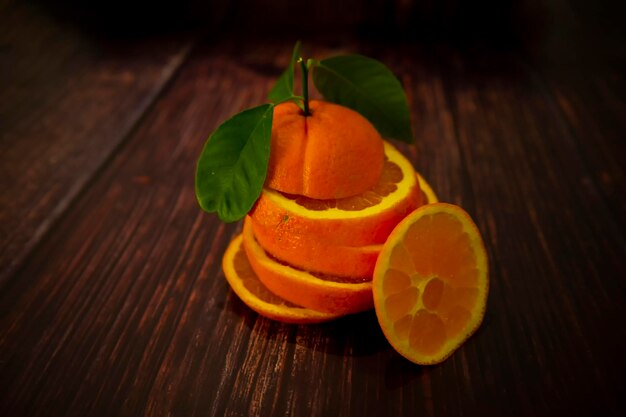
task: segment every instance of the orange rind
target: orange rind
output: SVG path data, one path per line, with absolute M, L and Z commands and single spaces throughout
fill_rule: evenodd
M 433 190 L 431 186 L 418 171 L 416 173 L 422 194 L 422 200 L 424 204 L 431 204 L 439 202 L 439 200 L 436 194 Z
M 357 247 L 334 245 L 330 245 L 316 239 L 312 239 L 306 236 L 299 236 L 291 234 L 282 234 L 278 238 L 273 229 L 260 225 L 247 216 L 246 221 L 250 221 L 254 235 L 261 247 L 274 257 L 299 269 L 343 277 L 347 280 L 362 281 L 366 279 L 371 279 L 377 259 L 383 245 L 374 245 Z
M 293 102 L 284 102 L 274 107 L 271 138 L 270 156 L 265 186 L 281 192 L 305 196 L 316 199 L 338 199 L 360 194 L 372 188 L 378 181 L 383 168 L 384 158 L 383 141 L 375 127 L 364 117 L 357 112 L 346 107 L 323 101 L 311 100 L 309 104 L 311 115 L 305 117 L 301 109 Z
M 316 311 L 298 306 L 283 299 L 270 292 L 260 281 L 254 272 L 248 260 L 242 244 L 243 240 L 241 233 L 231 241 L 224 255 L 222 263 L 224 274 L 233 291 L 247 306 L 261 315 L 274 320 L 289 323 L 314 323 L 332 320 L 340 316 L 339 314 L 327 313 Z
M 371 309 L 373 305 L 371 279 L 361 283 L 347 282 L 339 277 L 335 277 L 303 271 L 281 262 L 269 256 L 263 248 L 256 242 L 249 219 L 244 222 L 243 237 L 243 243 L 250 265 L 265 287 L 278 296 L 295 304 L 314 310 L 334 314 L 351 314 Z

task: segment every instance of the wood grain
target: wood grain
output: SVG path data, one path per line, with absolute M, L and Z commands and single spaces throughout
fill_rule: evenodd
M 3 74 L 0 80 L 0 167 L 1 173 L 0 200 L 2 207 L 0 214 L 0 282 L 11 274 L 26 258 L 31 250 L 126 137 L 182 62 L 188 51 L 190 43 L 189 36 L 148 42 L 106 41 L 87 37 L 63 25 L 41 12 L 37 6 L 20 4 L 6 7 L 0 19 L 0 44 L 6 48 L 1 55 Z
M 89 157 L 74 169 L 91 178 L 53 220 L 20 269 L 12 269 L 0 292 L 0 415 L 231 416 L 349 416 L 467 416 L 620 415 L 626 411 L 624 373 L 626 286 L 623 277 L 625 239 L 623 149 L 625 84 L 622 74 L 611 70 L 564 77 L 515 53 L 487 54 L 436 47 L 350 42 L 340 45 L 309 41 L 313 55 L 339 49 L 364 53 L 387 63 L 404 83 L 412 110 L 417 146 L 398 145 L 433 186 L 442 200 L 462 205 L 476 219 L 490 255 L 491 283 L 486 319 L 477 333 L 441 366 L 418 367 L 401 358 L 386 342 L 372 311 L 319 325 L 297 326 L 268 321 L 250 310 L 230 291 L 221 271 L 221 256 L 240 224 L 225 224 L 198 209 L 192 180 L 197 156 L 209 132 L 234 112 L 260 103 L 292 51 L 289 42 L 225 40 L 198 45 L 179 70 L 164 75 L 162 92 L 141 110 L 139 122 L 95 172 L 91 170 Z M 25 149 L 9 169 L 27 163 Z M 108 97 L 106 109 L 117 108 L 119 96 Z M 84 85 L 101 88 L 101 78 Z M 60 184 L 71 184 L 75 179 L 64 176 Z M 75 140 L 83 140 L 86 131 L 78 131 Z

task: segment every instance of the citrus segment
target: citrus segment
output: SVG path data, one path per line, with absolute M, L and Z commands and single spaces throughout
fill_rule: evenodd
M 434 279 L 429 280 L 424 289 L 423 302 L 424 306 L 430 310 L 434 310 L 439 305 L 443 293 L 444 285 L 443 281 L 437 278 L 432 278 Z
M 385 299 L 385 306 L 386 312 L 389 318 L 394 321 L 410 313 L 419 297 L 419 289 L 415 287 L 411 286 L 405 290 L 392 295 Z
M 286 193 L 301 195 L 316 199 L 334 199 L 348 197 L 362 193 L 371 188 L 378 182 L 383 166 L 384 153 L 381 136 L 368 120 L 355 111 L 339 105 L 323 101 L 311 100 L 309 104 L 311 115 L 305 118 L 301 109 L 294 102 L 286 102 L 276 106 L 273 115 L 270 156 L 265 186 Z
M 436 203 L 439 201 L 437 196 L 430 185 L 423 177 L 419 172 L 415 172 L 421 189 L 422 195 L 422 199 L 425 204 L 429 204 Z
M 347 200 L 335 200 L 322 202 L 290 196 L 265 188 L 250 213 L 255 222 L 272 230 L 276 240 L 287 240 L 291 236 L 303 236 L 337 246 L 351 246 L 355 247 L 382 244 L 398 222 L 422 203 L 420 188 L 413 168 L 410 162 L 390 144 L 384 142 L 387 161 L 381 177 L 381 182 L 363 196 L 352 197 Z
M 287 301 L 275 295 L 266 288 L 259 280 L 248 261 L 247 257 L 242 245 L 242 235 L 237 235 L 229 245 L 223 257 L 222 265 L 225 276 L 236 295 L 249 307 L 261 315 L 274 320 L 291 323 L 313 323 L 331 320 L 337 318 L 338 314 L 325 313 L 304 308 Z
M 374 245 L 357 247 L 333 245 L 328 245 L 321 241 L 304 236 L 288 235 L 282 234 L 277 238 L 273 229 L 260 225 L 247 216 L 245 221 L 250 223 L 255 237 L 262 248 L 274 257 L 300 269 L 344 277 L 348 280 L 351 278 L 355 281 L 371 280 L 377 258 L 383 245 Z
M 408 289 L 411 285 L 411 277 L 401 270 L 390 269 L 386 272 L 386 276 L 382 286 L 384 294 L 387 297 L 398 293 L 403 290 Z
M 310 273 L 280 262 L 270 257 L 258 243 L 254 236 L 250 222 L 246 220 L 244 224 L 243 239 L 243 244 L 252 268 L 265 286 L 273 293 L 291 302 L 315 310 L 335 314 L 349 314 L 371 309 L 373 305 L 372 292 L 372 284 L 370 280 L 356 283 L 352 282 L 346 282 L 343 278 Z
M 446 343 L 446 329 L 440 317 L 423 309 L 418 310 L 413 319 L 409 333 L 409 346 L 415 351 L 420 353 L 424 356 L 436 356 Z
M 377 262 L 373 278 L 373 290 L 376 313 L 384 333 L 390 343 L 401 355 L 418 364 L 432 364 L 442 362 L 467 339 L 478 327 L 483 319 L 488 290 L 488 268 L 486 252 L 478 229 L 467 213 L 457 206 L 442 203 L 421 206 L 396 226 L 384 245 Z

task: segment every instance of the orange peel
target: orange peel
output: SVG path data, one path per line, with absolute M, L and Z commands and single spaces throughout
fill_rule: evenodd
M 382 138 L 373 125 L 364 117 L 357 112 L 346 107 L 324 101 L 310 100 L 309 105 L 311 115 L 305 117 L 301 109 L 292 101 L 279 104 L 274 108 L 271 138 L 270 156 L 265 186 L 286 193 L 301 195 L 316 199 L 332 199 L 349 197 L 366 191 L 376 184 L 383 169 L 384 157 Z
M 341 315 L 321 312 L 301 307 L 285 300 L 272 293 L 259 281 L 248 260 L 242 245 L 243 240 L 241 233 L 231 241 L 223 257 L 222 265 L 225 276 L 233 291 L 247 306 L 261 315 L 274 320 L 290 323 L 314 323 L 332 320 Z
M 286 300 L 313 310 L 335 314 L 352 314 L 373 308 L 372 285 L 370 280 L 360 283 L 346 282 L 338 277 L 325 276 L 300 270 L 271 258 L 259 244 L 254 236 L 250 222 L 245 220 L 243 232 L 243 245 L 252 268 L 263 284 L 273 293 Z

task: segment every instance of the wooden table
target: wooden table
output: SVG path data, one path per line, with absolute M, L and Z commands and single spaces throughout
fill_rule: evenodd
M 226 224 L 200 210 L 194 196 L 194 165 L 208 133 L 234 112 L 260 103 L 288 59 L 293 40 L 248 42 L 231 38 L 213 39 L 184 34 L 126 42 L 103 41 L 70 29 L 31 6 L 4 9 L 0 23 L 1 84 L 0 95 L 0 416 L 139 416 L 273 416 L 467 416 L 620 415 L 625 411 L 626 331 L 626 184 L 625 180 L 626 86 L 623 61 L 593 61 L 589 66 L 547 65 L 512 51 L 490 54 L 405 43 L 304 41 L 312 55 L 357 51 L 386 62 L 404 83 L 412 110 L 417 147 L 400 146 L 444 201 L 460 204 L 473 216 L 483 234 L 490 259 L 491 285 L 486 316 L 480 330 L 441 366 L 413 366 L 390 347 L 380 331 L 373 311 L 318 325 L 286 325 L 264 319 L 246 307 L 229 289 L 219 265 L 226 246 L 241 224 Z

